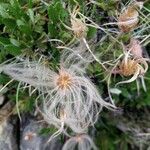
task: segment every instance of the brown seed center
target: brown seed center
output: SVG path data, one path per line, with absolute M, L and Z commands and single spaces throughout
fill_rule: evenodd
M 60 74 L 59 78 L 57 80 L 57 84 L 61 89 L 65 89 L 69 87 L 71 83 L 71 79 L 69 75 L 65 74 Z

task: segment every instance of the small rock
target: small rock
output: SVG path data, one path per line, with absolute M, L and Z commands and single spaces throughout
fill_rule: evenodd
M 15 116 L 10 117 L 11 112 L 13 108 L 11 103 L 7 103 L 1 108 L 0 113 L 0 150 L 18 150 L 17 146 L 17 142 L 16 138 L 17 140 L 16 127 L 15 129 L 17 122 L 17 120 Z
M 0 126 L 0 150 L 18 150 L 17 145 L 16 139 L 14 135 L 14 126 L 10 123 L 7 121 L 3 122 Z
M 47 144 L 47 142 L 50 136 L 48 135 L 40 135 L 39 133 L 42 128 L 44 128 L 44 125 L 42 123 L 38 123 L 37 120 L 29 116 L 25 119 L 24 118 L 22 122 L 21 125 L 22 123 L 21 132 L 21 136 L 20 149 L 23 150 L 55 150 L 53 149 L 57 150 L 61 150 L 61 145 L 62 147 L 61 143 L 58 138 L 55 138 L 54 140 Z

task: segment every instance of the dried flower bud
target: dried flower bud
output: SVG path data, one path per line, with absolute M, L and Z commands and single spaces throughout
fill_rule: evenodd
M 127 61 L 123 60 L 119 66 L 120 72 L 121 70 L 121 74 L 124 76 L 129 76 L 134 75 L 138 68 L 138 63 L 134 60 L 128 59 Z
M 87 31 L 87 29 L 86 24 L 79 19 L 77 18 L 73 18 L 72 16 L 71 21 L 72 29 L 74 33 L 74 35 L 78 38 L 86 37 Z
M 137 8 L 141 8 L 140 9 L 142 8 L 142 4 L 137 2 L 136 4 L 135 2 L 135 4 L 128 7 L 127 6 L 127 10 L 126 8 L 125 11 L 119 16 L 118 21 L 118 25 L 121 31 L 124 32 L 129 32 L 135 29 L 139 21 L 139 14 L 137 10 Z
M 126 32 L 128 32 L 134 29 L 137 25 L 139 20 L 138 18 L 139 14 L 138 14 L 137 10 L 132 7 L 130 7 L 122 13 L 119 17 L 118 19 L 119 27 L 121 30 L 121 31 Z
M 142 58 L 143 57 L 142 54 L 142 48 L 140 44 L 140 41 L 139 41 L 135 39 L 131 39 L 129 46 L 128 44 L 128 49 L 131 53 L 133 56 L 133 57 L 137 59 L 138 58 Z
M 78 6 L 76 6 L 73 11 L 71 14 L 70 12 L 71 18 L 70 22 L 71 20 L 71 27 L 74 34 L 77 38 L 82 38 L 86 37 L 87 31 L 88 29 L 85 22 L 85 18 L 77 18 L 77 13 L 78 15 L 79 10 Z

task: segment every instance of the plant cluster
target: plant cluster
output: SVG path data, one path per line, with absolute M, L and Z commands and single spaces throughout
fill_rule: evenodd
M 1 2 L 0 9 L 0 21 L 1 27 L 0 46 L 1 50 L 0 57 L 1 62 L 0 69 L 3 79 L 9 80 L 4 74 L 8 75 L 11 79 L 2 87 L 1 92 L 6 86 L 10 86 L 14 80 L 19 81 L 16 94 L 16 108 L 18 115 L 21 121 L 20 110 L 22 105 L 19 94 L 21 90 L 29 91 L 29 96 L 33 98 L 32 102 L 35 108 L 43 117 L 44 121 L 58 129 L 49 137 L 49 142 L 62 133 L 68 138 L 63 146 L 63 150 L 77 149 L 82 150 L 98 149 L 88 134 L 90 128 L 102 128 L 97 126 L 95 122 L 99 122 L 99 117 L 102 112 L 103 115 L 103 108 L 105 113 L 115 113 L 125 103 L 117 102 L 120 98 L 125 99 L 129 96 L 129 93 L 125 94 L 121 90 L 125 84 L 133 84 L 135 80 L 138 86 L 129 92 L 135 92 L 136 88 L 139 97 L 140 95 L 141 84 L 145 92 L 149 91 L 144 81 L 145 75 L 148 71 L 148 66 L 149 60 L 148 53 L 144 52 L 144 46 L 146 47 L 149 42 L 149 33 L 150 21 L 149 19 L 150 11 L 142 1 L 129 1 L 125 3 L 117 1 L 109 1 L 107 5 L 105 2 L 89 0 L 89 1 L 72 0 L 66 1 L 55 0 L 50 2 L 42 0 L 32 0 L 20 2 L 16 0 L 11 0 L 7 2 Z M 110 9 L 107 13 L 100 16 L 105 9 Z M 105 88 L 105 92 L 101 95 L 100 89 L 102 93 Z M 119 93 L 123 93 L 121 98 Z M 29 103 L 25 101 L 25 106 Z M 96 38 L 96 34 L 100 36 Z M 98 13 L 99 9 L 102 12 Z

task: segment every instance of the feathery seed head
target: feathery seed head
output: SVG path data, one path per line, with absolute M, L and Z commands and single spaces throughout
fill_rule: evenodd
M 83 73 L 85 73 L 85 71 L 88 65 L 94 60 L 90 53 L 88 52 L 86 47 L 84 43 L 81 41 L 79 44 L 70 48 L 68 47 L 60 47 L 63 48 L 63 53 L 62 51 L 60 63 L 62 67 L 67 68 L 71 68 L 72 72 L 73 70 L 73 69 L 80 74 Z
M 104 101 L 101 97 L 98 91 L 94 85 L 89 79 L 85 77 L 83 73 L 80 73 L 80 65 L 78 65 L 78 62 L 71 65 L 68 68 L 64 66 L 60 68 L 58 73 L 52 70 L 39 62 L 32 62 L 24 60 L 22 62 L 10 64 L 5 65 L 4 70 L 3 68 L 4 73 L 10 75 L 14 79 L 34 87 L 40 94 L 43 99 L 43 108 L 42 110 L 44 118 L 48 123 L 54 125 L 62 131 L 64 130 L 63 126 L 66 125 L 76 133 L 82 133 L 86 131 L 89 126 L 93 126 L 96 121 L 101 110 L 103 106 L 110 108 L 115 108 L 115 106 Z M 62 108 L 65 113 L 66 114 L 62 113 Z
M 71 139 L 67 140 L 63 147 L 63 150 L 76 150 L 74 149 L 83 150 L 89 150 L 94 149 L 92 150 L 97 150 L 97 148 L 92 140 L 88 135 L 84 134 L 79 134 L 75 136 L 70 138 Z
M 79 71 L 74 69 L 75 68 L 71 66 L 68 68 L 61 68 L 58 74 L 52 79 L 55 83 L 53 89 L 49 92 L 48 93 L 46 97 L 44 97 L 44 112 L 47 117 L 47 122 L 52 123 L 52 118 L 56 118 L 53 120 L 56 120 L 60 125 L 61 121 L 57 114 L 61 114 L 61 109 L 62 107 L 66 114 L 66 117 L 64 121 L 64 123 L 76 133 L 81 133 L 87 131 L 87 128 L 92 125 L 92 127 L 97 120 L 98 116 L 103 106 L 105 106 L 108 108 L 114 108 L 114 106 L 104 101 L 99 94 L 97 90 L 91 81 L 82 74 L 83 73 L 79 74 Z

